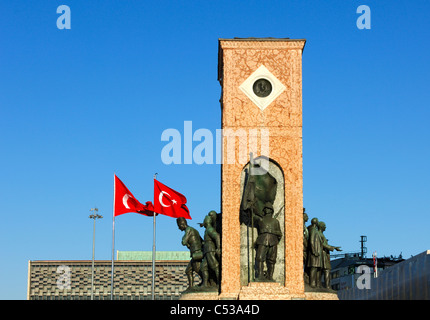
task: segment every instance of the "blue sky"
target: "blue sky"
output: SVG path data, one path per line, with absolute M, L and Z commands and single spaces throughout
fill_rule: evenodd
M 238 37 L 286 37 L 307 39 L 303 57 L 303 149 L 304 205 L 310 217 L 318 217 L 327 223 L 326 236 L 332 244 L 341 246 L 347 252 L 360 250 L 360 235 L 367 235 L 368 257 L 376 250 L 379 256 L 404 254 L 405 259 L 429 248 L 429 221 L 430 162 L 429 59 L 430 2 L 425 0 L 403 1 L 362 0 L 300 1 L 64 1 L 2 1 L 0 5 L 0 215 L 0 299 L 26 299 L 27 260 L 68 260 L 91 259 L 93 225 L 88 216 L 95 205 L 104 218 L 96 224 L 96 259 L 111 259 L 113 179 L 114 172 L 142 203 L 153 199 L 153 174 L 158 172 L 158 180 L 186 195 L 192 218 L 190 225 L 201 230 L 197 225 L 210 210 L 220 210 L 220 165 L 165 165 L 161 160 L 161 150 L 167 144 L 160 139 L 164 129 L 173 128 L 183 132 L 184 121 L 192 121 L 193 129 L 206 128 L 214 132 L 220 128 L 221 114 L 219 102 L 221 88 L 217 80 L 218 39 Z M 152 250 L 152 219 L 131 213 L 116 218 L 115 250 Z M 180 243 L 182 235 L 172 218 L 160 216 L 157 222 L 157 250 L 184 250 Z M 58 5 L 67 4 L 71 10 L 71 30 L 59 30 L 56 25 Z M 358 6 L 365 4 L 371 8 L 371 30 L 359 30 L 356 25 Z

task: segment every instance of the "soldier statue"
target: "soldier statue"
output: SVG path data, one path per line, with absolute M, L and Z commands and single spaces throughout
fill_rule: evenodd
M 263 211 L 264 207 L 267 202 L 274 203 L 276 197 L 277 187 L 277 180 L 268 172 L 261 173 L 262 168 L 258 162 L 251 161 L 249 165 L 249 171 L 248 178 L 246 182 L 240 208 L 241 214 L 240 218 L 242 222 L 249 226 L 251 225 L 251 216 L 255 215 L 261 218 L 264 214 Z
M 257 239 L 254 243 L 250 242 L 252 253 L 251 260 L 254 266 L 256 281 L 272 281 L 277 253 L 277 246 L 282 235 L 279 222 L 276 218 L 277 214 L 274 216 L 274 210 L 273 206 L 276 196 L 278 183 L 275 177 L 262 167 L 262 163 L 263 159 L 259 162 L 254 161 L 251 153 L 251 159 L 249 164 L 248 173 L 246 177 L 240 209 L 240 222 L 245 224 L 250 230 L 251 239 L 254 239 L 254 228 L 256 228 L 257 234 Z M 264 263 L 266 263 L 267 269 L 267 273 L 264 275 Z M 250 277 L 253 279 L 254 275 Z
M 198 274 L 202 279 L 201 265 L 203 258 L 202 244 L 203 240 L 197 230 L 189 226 L 188 225 L 185 218 L 181 217 L 177 218 L 177 222 L 178 228 L 182 231 L 186 231 L 182 239 L 182 245 L 186 246 L 190 251 L 191 259 L 185 271 L 188 279 L 189 289 L 194 288 L 194 272 Z
M 279 221 L 273 217 L 273 205 L 269 202 L 267 202 L 263 209 L 264 216 L 257 220 L 258 236 L 255 243 L 256 249 L 256 255 L 255 259 L 256 269 L 256 281 L 273 281 L 273 276 L 277 255 L 277 247 L 279 242 L 282 237 L 282 234 Z M 264 262 L 266 263 L 267 271 L 266 276 L 263 272 L 264 268 Z
M 205 231 L 203 241 L 203 259 L 201 267 L 202 274 L 203 280 L 203 287 L 207 287 L 217 285 L 219 285 L 220 275 L 220 263 L 221 251 L 220 234 L 216 230 L 215 226 L 216 222 L 216 211 L 212 211 L 204 218 L 204 222 L 199 225 L 205 227 Z

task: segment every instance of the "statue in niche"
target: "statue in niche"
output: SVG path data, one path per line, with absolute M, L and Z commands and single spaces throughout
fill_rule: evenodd
M 257 220 L 258 234 L 255 245 L 256 247 L 256 255 L 255 259 L 256 269 L 256 281 L 273 281 L 273 274 L 277 256 L 277 246 L 282 236 L 282 234 L 279 221 L 273 217 L 274 210 L 273 209 L 273 205 L 269 202 L 267 202 L 263 210 L 264 216 L 261 218 L 256 216 Z M 266 263 L 267 270 L 266 274 L 263 273 L 264 267 L 264 263 Z
M 263 211 L 265 205 L 268 201 L 273 205 L 276 196 L 277 186 L 277 181 L 268 171 L 263 174 L 253 174 L 255 170 L 261 170 L 260 164 L 251 160 L 249 168 L 248 180 L 246 183 L 241 204 L 241 221 L 248 225 L 253 215 L 260 217 L 260 218 L 264 216 Z
M 214 211 L 210 211 L 204 219 L 203 223 L 200 224 L 201 227 L 205 227 L 205 231 L 203 241 L 203 260 L 201 265 L 201 269 L 203 280 L 202 287 L 209 287 L 218 286 L 220 282 L 220 265 L 221 251 L 220 234 L 216 231 L 217 217 L 217 213 Z
M 201 270 L 201 266 L 203 258 L 203 253 L 202 244 L 203 240 L 197 230 L 189 226 L 188 225 L 186 219 L 182 217 L 177 218 L 177 224 L 179 229 L 185 233 L 182 239 L 182 245 L 186 246 L 190 251 L 191 260 L 186 268 L 185 272 L 187 276 L 188 282 L 188 289 L 194 288 L 194 272 L 197 273 L 203 280 L 203 276 Z
M 251 228 L 251 239 L 255 239 L 254 234 L 254 228 L 256 228 L 257 234 L 257 239 L 254 243 L 250 243 L 248 247 L 252 253 L 252 257 L 250 259 L 254 265 L 252 269 L 253 274 L 249 280 L 266 281 L 273 281 L 273 274 L 276 262 L 277 246 L 282 235 L 278 220 L 276 218 L 280 212 L 274 214 L 274 210 L 273 205 L 276 197 L 277 187 L 277 180 L 267 171 L 262 168 L 259 163 L 253 161 L 252 156 L 249 165 L 249 171 L 247 172 L 243 194 L 240 209 L 240 222 L 245 224 L 249 228 Z M 267 270 L 264 274 L 264 263 L 266 263 Z

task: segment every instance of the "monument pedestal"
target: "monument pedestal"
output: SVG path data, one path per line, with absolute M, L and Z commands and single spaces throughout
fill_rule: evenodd
M 215 292 L 186 292 L 182 294 L 181 295 L 179 299 L 180 300 L 219 300 L 219 295 L 217 291 Z
M 258 282 L 253 282 L 245 286 L 243 286 L 238 294 L 224 293 L 220 294 L 217 292 L 185 292 L 180 296 L 179 300 L 257 300 L 339 300 L 337 294 L 338 293 L 324 292 L 304 292 L 304 294 L 298 294 L 290 293 L 287 288 L 278 283 Z
M 278 283 L 274 282 L 251 282 L 246 286 L 242 287 L 237 300 L 338 300 L 337 293 L 329 292 L 305 292 L 302 294 L 296 293 L 292 293 L 285 287 Z
M 287 288 L 278 283 L 274 282 L 250 282 L 247 286 L 243 286 L 240 291 L 238 299 L 241 300 L 290 300 L 292 296 Z
M 339 300 L 337 293 L 321 292 L 305 292 L 305 300 Z

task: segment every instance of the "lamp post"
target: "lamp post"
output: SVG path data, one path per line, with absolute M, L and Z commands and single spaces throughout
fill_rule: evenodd
M 89 218 L 94 220 L 93 229 L 93 238 L 92 257 L 92 266 L 91 285 L 91 300 L 93 300 L 94 294 L 94 266 L 95 246 L 95 223 L 96 219 L 100 219 L 104 217 L 102 216 L 97 214 L 98 210 L 97 208 L 93 208 L 89 210 L 93 212 L 95 212 L 89 216 Z

